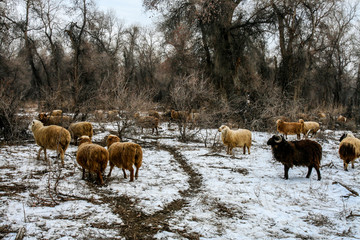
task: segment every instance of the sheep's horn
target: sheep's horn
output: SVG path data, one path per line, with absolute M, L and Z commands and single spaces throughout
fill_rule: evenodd
M 276 143 L 280 143 L 282 140 L 283 139 L 279 136 L 275 136 L 274 140 Z

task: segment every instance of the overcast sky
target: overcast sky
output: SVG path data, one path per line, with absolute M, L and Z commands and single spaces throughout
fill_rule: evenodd
M 115 12 L 119 19 L 123 20 L 126 25 L 136 24 L 145 25 L 151 25 L 153 21 L 153 18 L 150 18 L 151 14 L 147 13 L 145 15 L 145 11 L 142 5 L 143 0 L 97 0 L 97 4 L 100 8 L 102 11 L 112 10 Z

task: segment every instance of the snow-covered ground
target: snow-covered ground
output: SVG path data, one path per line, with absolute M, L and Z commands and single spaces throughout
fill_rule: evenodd
M 36 160 L 38 147 L 32 142 L 11 146 L 0 146 L 0 232 L 4 239 L 14 239 L 19 229 L 25 228 L 25 239 L 129 239 L 128 229 L 138 226 L 154 230 L 147 238 L 158 239 L 360 239 L 360 197 L 355 194 L 360 192 L 360 165 L 357 161 L 353 170 L 349 165 L 349 172 L 344 171 L 342 162 L 337 154 L 341 132 L 327 131 L 314 138 L 323 146 L 323 155 L 321 172 L 322 180 L 318 182 L 315 170 L 309 179 L 305 178 L 307 167 L 295 167 L 289 171 L 289 180 L 283 180 L 284 171 L 282 165 L 273 159 L 270 147 L 265 144 L 274 133 L 253 132 L 253 144 L 250 155 L 243 155 L 240 149 L 235 149 L 235 157 L 226 155 L 224 146 L 219 152 L 207 147 L 201 141 L 185 143 L 179 142 L 176 137 L 177 132 L 174 125 L 169 130 L 167 123 L 163 123 L 159 139 L 138 134 L 129 139 L 142 145 L 144 156 L 138 179 L 133 182 L 123 178 L 121 169 L 115 168 L 110 179 L 105 179 L 105 186 L 100 186 L 91 181 L 81 179 L 81 170 L 76 161 L 77 146 L 71 145 L 66 153 L 64 168 L 59 167 L 55 151 L 47 151 L 50 158 L 50 165 L 43 161 Z M 97 132 L 93 140 L 101 143 L 114 126 L 109 124 L 103 132 Z M 211 136 L 219 140 L 220 137 L 216 129 L 207 129 Z M 133 239 L 142 239 L 141 235 L 133 235 Z M 144 134 L 151 135 L 149 131 Z

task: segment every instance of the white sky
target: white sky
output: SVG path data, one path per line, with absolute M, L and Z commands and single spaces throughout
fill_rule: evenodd
M 150 17 L 153 16 L 149 13 L 145 13 L 144 7 L 142 5 L 143 0 L 96 0 L 97 4 L 101 10 L 106 11 L 110 10 L 114 11 L 117 17 L 121 20 L 123 20 L 126 25 L 137 24 L 144 26 L 153 24 L 153 18 Z

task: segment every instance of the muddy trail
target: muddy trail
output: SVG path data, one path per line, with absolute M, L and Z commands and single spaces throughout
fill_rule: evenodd
M 99 191 L 95 189 L 101 197 L 101 204 L 109 204 L 112 208 L 113 213 L 118 215 L 124 222 L 121 226 L 113 226 L 119 230 L 119 236 L 125 237 L 127 239 L 154 239 L 154 235 L 160 230 L 176 233 L 187 239 L 200 239 L 197 234 L 170 229 L 168 225 L 168 220 L 180 210 L 185 207 L 190 198 L 195 196 L 199 192 L 202 185 L 202 180 L 200 175 L 188 164 L 186 160 L 176 148 L 165 145 L 157 145 L 156 147 L 163 150 L 168 151 L 179 164 L 181 168 L 189 177 L 188 182 L 190 187 L 185 191 L 180 192 L 181 198 L 173 201 L 166 205 L 162 210 L 150 215 L 145 214 L 135 208 L 136 203 L 134 203 L 128 196 L 110 196 L 114 194 L 109 191 Z M 155 147 L 148 144 L 143 147 Z

